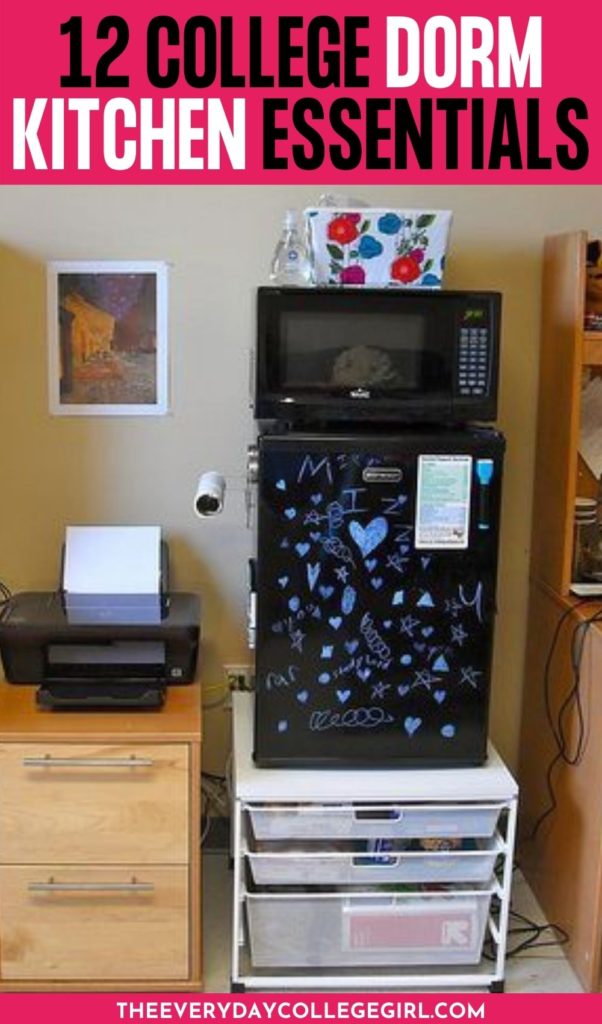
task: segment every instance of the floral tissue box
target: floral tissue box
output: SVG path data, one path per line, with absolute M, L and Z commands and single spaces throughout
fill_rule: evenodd
M 305 212 L 315 285 L 326 285 L 427 288 L 434 289 L 441 287 L 452 214 L 448 211 L 392 210 L 377 208 L 351 209 L 309 208 Z

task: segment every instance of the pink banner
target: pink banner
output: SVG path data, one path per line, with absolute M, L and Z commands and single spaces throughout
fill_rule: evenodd
M 4 1024 L 78 1024 L 85 1018 L 87 1024 L 119 1024 L 123 1022 L 172 1021 L 187 1024 L 191 1021 L 218 1021 L 223 1023 L 286 1024 L 299 1021 L 321 1022 L 390 1021 L 483 1021 L 489 1024 L 501 1024 L 511 1020 L 515 1024 L 529 1024 L 536 1019 L 544 1019 L 547 1024 L 562 1024 L 578 1012 L 580 1024 L 597 1024 L 600 1014 L 600 997 L 596 995 L 509 995 L 504 998 L 494 995 L 411 994 L 303 995 L 296 993 L 285 995 L 258 994 L 185 996 L 162 993 L 155 996 L 126 994 L 16 995 L 0 995 L 0 1014 Z
M 511 2 L 484 6 L 460 0 L 407 6 L 391 0 L 346 0 L 345 4 L 263 2 L 255 5 L 189 0 L 134 2 L 101 0 L 12 3 L 2 0 L 0 19 L 0 184 L 283 184 L 334 181 L 354 184 L 602 184 L 602 92 L 599 79 L 600 8 Z

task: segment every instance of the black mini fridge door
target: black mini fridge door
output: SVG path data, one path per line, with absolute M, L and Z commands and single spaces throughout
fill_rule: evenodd
M 259 766 L 337 767 L 474 765 L 484 761 L 486 749 L 504 438 L 496 431 L 474 428 L 460 431 L 414 432 L 401 436 L 285 434 L 259 438 L 255 759 Z

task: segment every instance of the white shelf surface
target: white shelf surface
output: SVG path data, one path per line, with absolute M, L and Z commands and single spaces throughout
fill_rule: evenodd
M 487 761 L 480 767 L 433 769 L 397 768 L 377 769 L 309 769 L 257 768 L 253 759 L 254 694 L 233 693 L 234 749 L 234 790 L 238 800 L 260 802 L 266 801 L 285 802 L 395 801 L 416 802 L 438 800 L 450 802 L 483 801 L 508 801 L 516 798 L 518 791 L 517 783 L 493 746 L 489 743 Z

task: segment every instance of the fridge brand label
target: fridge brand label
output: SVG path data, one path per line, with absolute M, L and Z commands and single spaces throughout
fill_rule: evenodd
M 468 547 L 472 469 L 472 457 L 467 455 L 421 455 L 418 460 L 415 543 L 416 549 L 464 549 Z
M 368 467 L 363 470 L 362 474 L 362 478 L 365 483 L 393 483 L 400 482 L 403 477 L 403 472 L 401 468 L 397 467 L 384 467 Z

